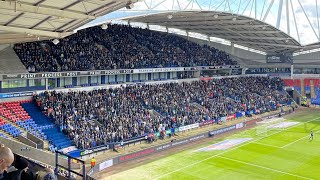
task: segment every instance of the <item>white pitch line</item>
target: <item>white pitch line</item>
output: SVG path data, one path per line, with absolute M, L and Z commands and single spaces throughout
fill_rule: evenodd
M 261 143 L 255 142 L 251 142 L 254 144 L 259 144 L 260 145 L 273 147 L 278 148 L 282 148 L 282 147 L 268 144 Z
M 310 178 L 294 174 L 283 171 L 282 171 L 275 169 L 263 166 L 258 165 L 251 163 L 246 162 L 234 159 L 225 157 L 223 156 L 218 156 L 218 158 L 226 159 L 232 161 L 248 165 L 260 168 L 265 169 L 276 172 L 288 175 L 293 176 L 304 179 L 312 180 L 314 179 Z
M 252 141 L 246 141 L 248 142 L 241 144 L 243 145 L 235 146 L 235 147 L 222 152 L 217 154 L 201 160 L 180 168 L 176 169 L 175 170 L 161 175 L 155 178 L 155 179 L 159 179 L 160 178 L 171 174 L 181 170 L 195 165 L 205 161 L 221 155 L 233 150 L 237 149 L 241 147 L 251 143 L 254 142 L 258 141 L 267 137 L 269 137 L 275 134 L 277 134 L 289 129 L 290 129 L 299 125 L 301 125 L 301 123 L 299 123 L 284 130 L 278 131 L 274 133 L 267 136 L 256 139 Z M 320 117 L 318 117 L 305 122 L 303 123 L 306 123 L 320 119 Z
M 280 148 L 284 148 L 293 144 L 297 142 L 306 138 L 310 137 L 310 135 L 306 135 L 308 136 L 305 136 L 292 142 L 285 145 Z M 315 134 L 317 133 L 320 132 L 320 130 L 319 130 L 314 133 Z

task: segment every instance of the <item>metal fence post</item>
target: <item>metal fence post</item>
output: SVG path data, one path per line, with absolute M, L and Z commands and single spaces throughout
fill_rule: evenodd
M 83 167 L 82 166 L 83 172 L 82 171 L 83 174 L 83 180 L 86 180 L 86 175 L 85 162 L 84 161 L 82 165 Z
M 56 163 L 55 174 L 58 175 L 58 152 L 56 152 Z
M 68 178 L 72 177 L 71 176 L 71 170 L 70 172 L 71 166 L 70 168 L 71 162 L 71 160 L 68 156 Z

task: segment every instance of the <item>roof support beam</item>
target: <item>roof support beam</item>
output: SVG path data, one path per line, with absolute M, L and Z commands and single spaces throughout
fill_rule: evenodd
M 11 19 L 10 21 L 5 24 L 5 26 L 9 25 L 10 24 L 23 15 L 25 13 L 20 13 L 20 14 Z
M 278 12 L 277 21 L 276 27 L 278 30 L 280 26 L 281 16 L 282 14 L 283 0 L 280 0 Z
M 46 31 L 30 29 L 25 28 L 15 27 L 4 26 L 0 25 L 0 31 L 5 31 L 10 32 L 21 33 L 30 34 L 38 36 L 48 37 L 55 38 L 62 38 L 70 35 L 74 33 L 70 32 L 68 32 L 62 33 Z
M 281 32 L 279 31 L 236 31 L 237 33 L 234 33 L 233 31 L 217 30 L 214 28 L 199 28 L 195 29 L 193 28 L 189 28 L 185 27 L 187 28 L 179 28 L 183 30 L 187 30 L 191 32 L 196 32 L 204 34 L 220 34 L 218 33 L 224 34 L 228 33 L 233 34 L 238 34 L 238 33 L 243 34 L 263 34 L 261 35 L 266 34 L 278 34 Z
M 253 34 L 251 33 L 260 34 L 277 34 L 280 32 L 278 31 L 236 31 L 239 33 L 244 33 Z M 226 31 L 218 31 L 212 30 L 209 32 L 216 33 L 226 33 Z M 205 31 L 203 32 L 207 32 L 209 31 Z M 209 28 L 208 30 L 210 30 Z
M 27 4 L 15 1 L 15 2 L 0 1 L 0 9 L 4 9 L 22 12 L 26 12 L 39 14 L 51 16 L 66 18 L 77 19 L 95 19 L 95 16 L 69 11 L 52 8 L 37 6 Z
M 264 16 L 262 21 L 265 22 L 265 21 L 267 17 L 274 2 L 274 0 L 272 0 Z
M 0 44 L 14 44 L 18 42 L 20 43 L 27 42 L 31 42 L 38 41 L 38 40 L 38 38 L 36 37 L 31 37 L 27 38 L 22 38 L 17 41 L 17 38 L 7 39 L 1 39 Z M 42 38 L 40 39 L 39 40 L 46 40 L 50 38 Z
M 316 7 L 317 19 L 318 31 L 318 35 L 320 38 L 320 32 L 319 19 L 318 5 L 318 0 L 316 0 Z
M 301 4 L 300 0 L 298 0 L 298 2 L 300 6 L 304 13 L 304 14 L 308 21 L 310 26 L 311 26 L 312 29 L 314 33 L 318 40 L 320 40 L 320 39 L 313 26 L 311 22 L 310 21 L 309 17 L 306 13 L 302 5 Z
M 222 20 L 224 21 L 222 22 L 227 22 L 227 20 L 231 21 L 234 17 L 238 17 L 235 15 L 227 15 L 215 13 L 211 13 L 205 14 L 204 15 L 198 14 L 200 15 L 194 14 L 192 16 L 193 20 L 189 15 L 192 15 L 190 14 L 187 15 L 190 17 L 180 17 L 179 14 L 175 14 L 171 20 L 168 19 L 167 16 L 168 15 L 173 13 L 163 13 L 165 14 L 161 14 L 161 16 L 157 15 L 158 14 L 148 16 L 146 17 L 141 16 L 134 19 L 135 21 L 154 22 L 184 22 L 189 21 L 187 22 L 194 21 L 203 21 L 206 16 L 206 21 L 210 21 L 219 22 Z M 219 15 L 218 18 L 214 18 L 214 16 L 215 14 Z M 125 19 L 123 20 L 130 19 L 130 17 L 128 18 L 123 18 Z M 246 21 L 255 21 L 253 20 L 247 20 L 246 18 Z M 241 19 L 236 21 L 240 21 L 241 23 Z M 237 22 L 235 21 L 234 21 L 232 22 Z
M 267 0 L 264 0 L 263 6 L 262 9 L 260 16 L 260 21 L 262 18 L 262 16 L 264 11 L 265 5 Z
M 272 48 L 268 50 L 273 52 L 277 52 L 290 51 L 288 52 L 292 51 L 290 52 L 294 51 L 294 49 L 285 47 L 282 48 L 276 47 L 274 48 Z
M 284 40 L 288 40 L 288 38 L 282 37 L 263 37 L 247 36 L 223 36 L 227 39 L 229 38 L 234 39 L 245 39 L 260 40 L 276 40 L 280 41 Z
M 192 24 L 180 25 L 176 24 L 168 25 L 167 23 L 167 26 L 175 27 L 183 29 L 186 29 L 192 27 L 198 27 L 196 28 L 191 28 L 194 29 L 198 29 L 205 28 L 209 29 L 220 28 L 234 28 L 232 29 L 239 28 L 249 28 L 247 29 L 254 28 L 261 28 L 266 26 L 264 25 L 229 25 L 223 26 L 220 24 L 207 25 L 205 24 Z M 158 24 L 156 25 L 166 26 L 166 24 Z
M 45 1 L 47 0 L 41 0 L 39 1 L 34 5 L 37 6 L 44 2 Z
M 61 10 L 63 10 L 67 9 L 83 1 L 81 0 L 77 0 L 79 1 L 76 1 L 68 5 Z
M 300 38 L 300 37 L 297 25 L 295 14 L 293 7 L 292 2 L 293 1 L 289 0 L 290 2 L 291 8 L 293 15 L 295 26 L 296 31 L 298 39 L 298 42 L 301 43 Z
M 158 23 L 175 24 L 177 23 L 182 24 L 189 24 L 195 22 L 204 22 L 203 17 L 199 19 L 196 19 L 183 20 L 175 21 L 177 20 L 167 21 L 166 19 L 158 20 L 160 21 L 154 20 L 150 20 L 150 23 Z M 218 20 L 214 20 L 206 19 L 205 22 L 205 24 L 210 25 L 209 23 L 218 24 L 240 24 L 254 22 L 254 20 L 239 20 L 233 21 L 232 19 L 228 20 L 222 20 L 224 21 Z M 149 21 L 147 20 L 142 20 L 145 21 Z
M 281 44 L 267 43 L 257 42 L 241 41 L 234 41 L 235 43 L 244 44 L 251 44 L 260 45 L 271 46 L 280 47 L 295 48 L 300 48 L 299 46 L 293 45 Z
M 38 26 L 51 18 L 50 16 L 46 18 L 37 23 L 31 27 L 29 28 L 32 29 Z
M 286 12 L 287 26 L 287 34 L 290 35 L 290 24 L 289 9 L 289 4 L 288 0 L 285 0 L 286 8 Z

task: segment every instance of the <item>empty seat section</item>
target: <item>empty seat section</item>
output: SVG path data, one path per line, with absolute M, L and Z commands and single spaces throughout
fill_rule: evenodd
M 67 147 L 72 146 L 72 143 L 70 139 L 65 135 L 61 132 L 59 130 L 54 124 L 49 117 L 45 115 L 35 103 L 30 102 L 26 102 L 21 104 L 24 109 L 31 117 L 35 124 L 37 124 L 37 129 L 41 129 L 41 132 L 43 132 L 43 136 L 52 144 L 58 149 L 66 148 Z M 24 125 L 27 126 L 29 125 Z

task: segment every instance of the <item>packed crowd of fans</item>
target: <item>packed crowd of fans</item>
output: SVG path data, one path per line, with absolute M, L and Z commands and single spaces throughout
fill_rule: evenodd
M 108 89 L 95 90 L 88 92 L 84 91 L 76 92 L 59 92 L 53 91 L 35 95 L 34 99 L 40 104 L 40 108 L 47 113 L 49 117 L 53 118 L 62 131 L 72 139 L 77 147 L 81 149 L 93 147 L 110 142 L 119 142 L 123 140 L 165 130 L 172 128 L 219 118 L 237 113 L 237 112 L 254 110 L 258 113 L 275 110 L 279 104 L 285 104 L 290 101 L 286 95 L 281 92 L 282 80 L 276 78 L 270 79 L 266 77 L 241 77 L 237 78 L 231 78 L 215 79 L 208 81 L 196 81 L 189 83 L 173 83 L 153 85 L 138 85 Z
M 94 27 L 82 30 L 75 34 L 60 40 L 59 44 L 55 45 L 50 41 L 33 42 L 29 43 L 15 44 L 14 49 L 29 72 L 54 72 L 61 71 L 92 70 L 123 69 L 166 67 L 186 67 L 199 65 L 206 66 L 235 65 L 236 63 L 227 54 L 212 47 L 198 45 L 181 37 L 166 33 L 152 31 L 147 29 L 135 28 L 123 25 L 109 25 L 108 29 L 104 30 L 99 27 Z

